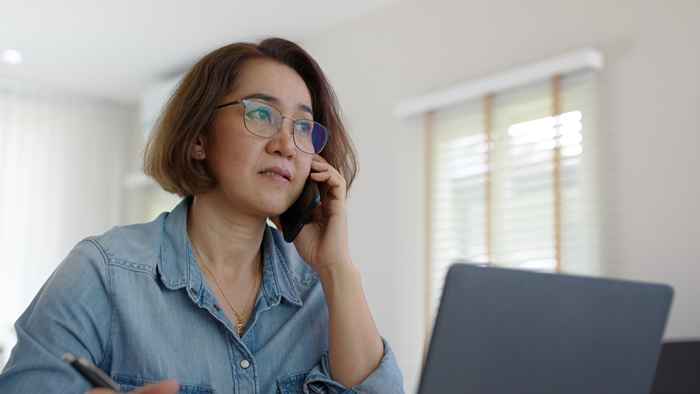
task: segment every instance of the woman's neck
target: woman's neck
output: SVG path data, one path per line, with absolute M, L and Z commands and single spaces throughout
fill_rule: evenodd
M 261 255 L 261 247 L 265 226 L 265 219 L 250 216 L 234 211 L 217 192 L 211 192 L 195 196 L 188 210 L 187 231 L 200 264 L 206 264 L 207 268 L 221 279 L 225 279 L 229 283 L 234 284 L 238 282 L 245 283 L 256 277 L 260 269 Z

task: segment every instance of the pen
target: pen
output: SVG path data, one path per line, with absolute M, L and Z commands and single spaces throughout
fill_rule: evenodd
M 63 360 L 68 363 L 96 388 L 107 388 L 119 392 L 121 387 L 116 383 L 106 374 L 83 357 L 76 357 L 70 353 L 63 354 Z

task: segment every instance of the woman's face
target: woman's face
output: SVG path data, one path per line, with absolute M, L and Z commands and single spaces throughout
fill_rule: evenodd
M 298 150 L 292 138 L 292 121 L 284 118 L 282 130 L 269 139 L 254 135 L 246 129 L 243 119 L 243 105 L 234 105 L 222 108 L 216 111 L 212 132 L 214 137 L 206 143 L 205 152 L 209 167 L 218 182 L 217 190 L 235 210 L 262 217 L 277 216 L 289 208 L 299 195 L 309 174 L 313 155 Z M 310 94 L 303 80 L 293 69 L 269 59 L 254 59 L 246 62 L 243 66 L 234 90 L 222 100 L 220 104 L 257 95 L 256 99 L 271 105 L 279 110 L 283 116 L 293 119 L 305 118 L 312 119 Z M 280 167 L 291 174 L 291 179 L 285 180 L 262 172 L 271 167 Z

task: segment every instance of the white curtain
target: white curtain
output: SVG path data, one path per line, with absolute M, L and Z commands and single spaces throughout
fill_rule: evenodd
M 0 366 L 6 361 L 13 340 L 12 325 L 51 273 L 78 241 L 90 235 L 101 233 L 120 222 L 122 205 L 122 188 L 129 134 L 137 124 L 137 108 L 47 90 L 17 82 L 0 80 L 0 248 L 2 255 L 0 262 L 0 345 L 6 350 L 0 356 Z

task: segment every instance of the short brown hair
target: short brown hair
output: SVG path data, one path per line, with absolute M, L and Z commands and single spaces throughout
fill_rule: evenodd
M 211 130 L 216 104 L 233 89 L 244 63 L 251 59 L 261 58 L 274 60 L 295 70 L 304 81 L 311 95 L 314 120 L 326 126 L 330 132 L 328 144 L 320 154 L 344 176 L 349 190 L 358 170 L 355 150 L 342 122 L 337 97 L 317 62 L 303 49 L 293 42 L 279 38 L 268 38 L 258 44 L 248 43 L 233 43 L 220 48 L 206 55 L 193 66 L 181 81 L 168 101 L 149 138 L 144 155 L 144 172 L 158 182 L 164 190 L 185 197 L 209 190 L 217 185 L 204 160 L 194 160 L 191 155 L 192 145 L 199 136 L 207 137 Z

